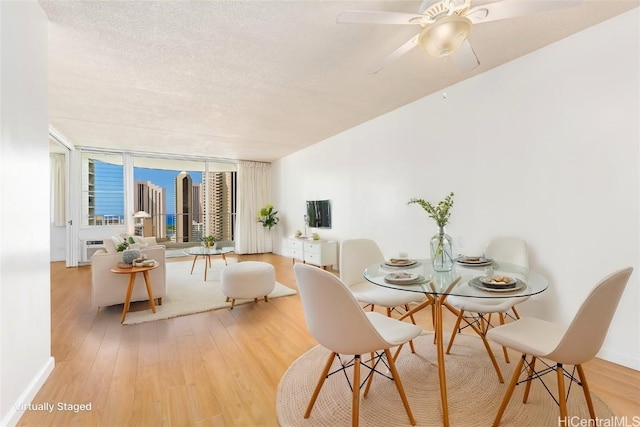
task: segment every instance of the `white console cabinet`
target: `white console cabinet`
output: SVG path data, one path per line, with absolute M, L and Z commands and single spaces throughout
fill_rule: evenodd
M 298 260 L 302 262 L 319 266 L 325 268 L 337 265 L 337 242 L 333 241 L 315 240 L 310 240 L 293 237 L 285 238 L 286 254 L 291 257 L 293 261 Z

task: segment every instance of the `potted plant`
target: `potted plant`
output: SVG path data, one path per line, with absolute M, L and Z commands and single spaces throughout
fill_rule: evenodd
M 214 237 L 212 235 L 208 235 L 203 238 L 204 243 L 206 247 L 213 247 L 215 243 Z
M 431 238 L 430 245 L 430 250 L 434 271 L 449 271 L 453 268 L 452 241 L 450 236 L 446 234 L 444 227 L 448 224 L 453 204 L 453 198 L 454 194 L 452 191 L 445 199 L 440 201 L 435 205 L 422 199 L 413 198 L 407 204 L 419 204 L 437 224 L 439 229 L 438 233 Z
M 274 227 L 278 223 L 279 219 L 276 215 L 279 211 L 275 211 L 273 206 L 270 204 L 268 204 L 260 210 L 260 215 L 258 218 L 258 222 L 262 223 L 263 227 L 270 229 Z

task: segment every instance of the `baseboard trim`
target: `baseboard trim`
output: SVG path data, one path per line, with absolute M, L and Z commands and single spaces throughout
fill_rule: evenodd
M 15 427 L 25 411 L 21 407 L 32 402 L 36 395 L 55 367 L 55 359 L 51 356 L 47 361 L 37 374 L 21 394 L 16 402 L 11 407 L 11 408 L 4 418 L 0 422 L 0 427 Z
M 601 359 L 638 371 L 640 371 L 640 360 L 639 358 L 613 351 L 606 348 L 603 348 L 596 356 Z

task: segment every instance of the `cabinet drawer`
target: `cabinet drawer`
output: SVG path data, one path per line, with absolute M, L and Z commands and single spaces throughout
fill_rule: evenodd
M 302 259 L 300 260 L 304 259 L 302 250 L 293 249 L 289 248 L 288 253 L 291 258 Z
M 309 253 L 320 254 L 322 250 L 322 244 L 320 243 L 305 243 L 304 248 L 305 253 Z
M 307 263 L 318 265 L 322 265 L 322 260 L 320 254 L 312 253 L 305 252 L 304 257 L 304 261 Z
M 288 239 L 287 242 L 287 246 L 292 249 L 301 250 L 303 249 L 303 242 L 299 240 L 293 239 Z

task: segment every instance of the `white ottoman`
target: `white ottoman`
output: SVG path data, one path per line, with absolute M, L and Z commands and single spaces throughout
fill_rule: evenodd
M 265 302 L 268 302 L 268 294 L 274 290 L 275 286 L 275 269 L 271 264 L 257 261 L 245 261 L 229 265 L 222 270 L 221 276 L 222 292 L 227 297 L 226 301 L 231 300 L 231 309 L 233 309 L 235 304 L 235 299 L 253 299 L 257 303 L 259 297 L 264 297 Z

